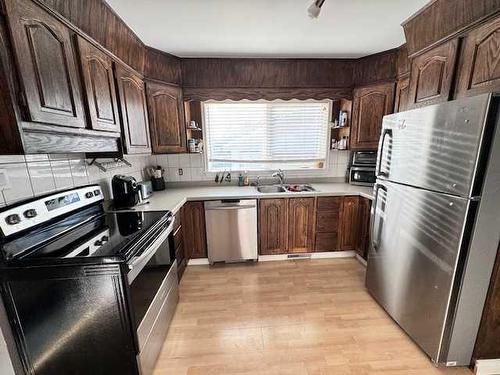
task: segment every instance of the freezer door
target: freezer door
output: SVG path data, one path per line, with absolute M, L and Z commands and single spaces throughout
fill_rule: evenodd
M 377 163 L 377 177 L 395 182 L 402 183 L 435 191 L 468 197 L 474 193 L 472 187 L 480 153 L 483 146 L 482 141 L 491 95 L 487 94 L 386 116 L 384 117 L 382 133 L 379 144 Z
M 378 181 L 375 187 L 375 198 L 372 208 L 371 231 L 371 243 L 367 268 L 366 283 L 369 292 L 386 311 L 415 341 L 435 362 L 437 361 L 458 259 L 462 241 L 463 227 L 471 204 L 470 200 L 383 181 Z

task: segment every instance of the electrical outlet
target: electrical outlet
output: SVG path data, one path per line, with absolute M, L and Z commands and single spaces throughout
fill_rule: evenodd
M 179 168 L 178 171 L 179 176 L 182 176 L 183 174 L 183 169 L 181 168 Z
M 0 191 L 2 190 L 9 189 L 10 187 L 10 183 L 8 175 L 6 169 L 0 169 Z

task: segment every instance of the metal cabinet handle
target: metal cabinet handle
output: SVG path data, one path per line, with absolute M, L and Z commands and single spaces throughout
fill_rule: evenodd
M 376 183 L 374 187 L 375 192 L 374 193 L 374 200 L 372 206 L 372 211 L 370 225 L 370 231 L 371 243 L 374 250 L 378 251 L 379 246 L 378 229 L 380 228 L 375 228 L 375 221 L 377 217 L 377 212 L 378 198 L 380 189 L 387 191 L 387 188 L 379 183 Z
M 392 139 L 393 133 L 392 129 L 388 128 L 387 128 L 383 130 L 383 134 L 382 134 L 380 147 L 378 160 L 377 171 L 377 176 L 379 176 L 387 178 L 389 177 L 389 171 L 387 172 L 382 172 L 381 169 L 383 156 L 383 152 L 385 143 L 385 139 L 388 134 Z

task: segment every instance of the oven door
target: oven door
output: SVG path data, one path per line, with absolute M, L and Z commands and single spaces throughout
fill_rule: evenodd
M 349 183 L 353 185 L 368 186 L 373 186 L 376 181 L 375 171 L 375 167 L 351 167 L 349 175 Z
M 150 246 L 131 262 L 129 266 L 129 288 L 130 304 L 137 334 L 137 338 L 139 354 L 139 360 L 142 374 L 148 374 L 152 373 L 158 355 L 160 351 L 166 335 L 178 301 L 178 289 L 177 266 L 174 252 L 170 245 L 168 237 L 172 231 L 173 221 L 169 225 Z

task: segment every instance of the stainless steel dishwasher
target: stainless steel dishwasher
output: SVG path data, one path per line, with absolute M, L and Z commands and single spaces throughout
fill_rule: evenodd
M 205 201 L 205 211 L 208 251 L 208 259 L 211 265 L 215 262 L 234 262 L 258 259 L 257 242 L 257 200 L 238 200 Z

